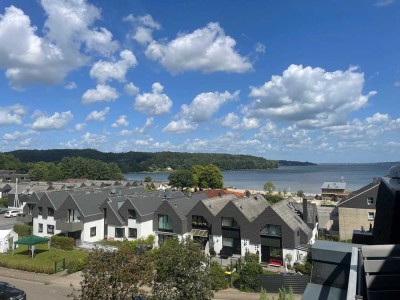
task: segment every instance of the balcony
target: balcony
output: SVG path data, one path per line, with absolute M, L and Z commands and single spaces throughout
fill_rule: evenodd
M 57 220 L 56 223 L 56 230 L 59 230 L 67 232 L 73 232 L 81 230 L 83 230 L 83 222 L 78 220 L 74 221 L 61 220 Z
M 18 216 L 17 217 L 17 222 L 22 223 L 30 223 L 34 220 L 33 219 L 32 215 L 23 214 Z

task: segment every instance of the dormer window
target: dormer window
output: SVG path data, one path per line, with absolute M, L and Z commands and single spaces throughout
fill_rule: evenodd
M 238 223 L 236 222 L 234 218 L 230 217 L 222 217 L 222 227 L 231 227 L 235 228 L 239 227 Z
M 48 216 L 54 216 L 54 209 L 49 207 L 48 208 Z
M 128 218 L 131 219 L 136 219 L 136 214 L 135 210 L 133 210 L 129 209 L 128 212 Z
M 373 205 L 374 203 L 374 198 L 372 197 L 368 197 L 367 200 L 367 204 L 369 205 Z

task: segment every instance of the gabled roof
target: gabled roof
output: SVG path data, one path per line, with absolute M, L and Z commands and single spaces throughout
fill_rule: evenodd
M 89 216 L 102 213 L 100 212 L 99 206 L 109 197 L 108 193 L 104 192 L 95 192 L 91 193 L 83 192 L 72 192 L 70 193 L 76 204 L 77 204 L 81 211 L 84 216 Z
M 372 182 L 356 191 L 353 192 L 347 196 L 340 200 L 337 206 L 341 206 L 345 203 L 364 193 L 376 188 L 376 189 L 378 188 L 380 184 L 380 180 L 378 180 L 373 182 Z
M 271 206 L 274 211 L 285 221 L 290 228 L 294 231 L 298 228 L 300 228 L 303 232 L 309 236 L 312 234 L 312 231 L 304 221 L 295 213 L 294 209 L 291 208 L 291 203 L 287 200 L 283 200 L 276 203 Z
M 67 198 L 69 196 L 69 192 L 67 191 L 52 191 L 48 192 L 44 192 L 41 198 L 42 199 L 45 194 L 49 199 L 53 205 L 56 210 L 58 209 Z M 40 201 L 39 199 L 39 201 L 38 204 Z
M 241 210 L 244 215 L 250 222 L 254 220 L 269 206 L 270 206 L 269 202 L 261 195 L 254 195 L 248 198 L 246 197 L 233 199 L 232 202 Z
M 207 198 L 207 194 L 196 194 L 189 197 L 185 196 L 183 197 L 168 199 L 166 200 L 168 203 L 173 209 L 177 214 L 181 220 L 184 220 L 189 211 L 200 201 Z
M 219 197 L 210 198 L 202 200 L 202 201 L 204 204 L 208 209 L 213 216 L 215 216 L 225 207 L 227 203 L 233 199 L 234 199 L 238 198 L 236 196 L 231 194 L 232 195 L 226 195 Z

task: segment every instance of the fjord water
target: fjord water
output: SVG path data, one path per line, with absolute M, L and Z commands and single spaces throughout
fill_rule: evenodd
M 354 191 L 373 181 L 374 178 L 387 175 L 391 166 L 399 165 L 400 163 L 386 163 L 352 164 L 321 164 L 313 166 L 289 166 L 279 167 L 278 169 L 260 170 L 226 171 L 223 172 L 225 186 L 231 186 L 239 189 L 262 190 L 265 182 L 270 181 L 275 185 L 277 191 L 282 190 L 295 192 L 301 189 L 303 192 L 316 194 L 321 192 L 320 188 L 323 182 L 330 181 L 345 181 L 347 184 L 346 191 Z M 168 177 L 169 173 L 131 173 L 125 175 L 126 179 L 131 180 L 143 180 L 147 176 L 151 176 L 154 181 L 168 181 Z

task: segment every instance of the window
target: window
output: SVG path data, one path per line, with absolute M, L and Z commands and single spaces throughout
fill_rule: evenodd
M 135 228 L 129 228 L 129 238 L 137 238 L 137 229 Z
M 374 203 L 374 198 L 372 197 L 368 197 L 367 200 L 367 204 L 369 205 L 373 205 Z
M 119 238 L 123 238 L 125 236 L 124 229 L 125 228 L 115 228 L 115 237 Z
M 158 215 L 158 229 L 161 231 L 167 231 L 171 232 L 173 231 L 172 220 L 166 215 Z
M 90 237 L 92 237 L 96 236 L 96 227 L 91 227 L 90 230 Z
M 48 210 L 48 216 L 54 216 L 54 209 L 49 207 L 47 208 Z
M 300 236 L 300 230 L 297 231 L 297 236 Z
M 236 222 L 234 218 L 230 217 L 222 217 L 222 227 L 239 227 L 238 223 Z
M 42 215 L 42 207 L 38 207 L 38 215 Z
M 374 212 L 368 212 L 368 220 L 373 221 L 374 219 L 374 214 L 375 216 Z
M 280 236 L 281 236 L 281 226 L 279 225 L 267 224 L 261 232 L 261 234 L 271 235 Z
M 135 210 L 130 210 L 129 208 L 128 213 L 128 218 L 131 219 L 136 219 L 136 214 Z
M 273 257 L 281 258 L 283 257 L 282 253 L 282 249 L 280 248 L 270 247 L 270 256 Z
M 43 225 L 44 224 L 40 223 L 38 225 L 38 232 L 41 233 L 43 232 Z
M 231 238 L 223 237 L 222 240 L 222 246 L 231 247 L 233 247 L 233 238 Z
M 54 225 L 47 225 L 47 233 L 50 234 L 54 234 Z
M 192 218 L 192 225 L 193 227 L 197 226 L 204 227 L 209 227 L 209 224 L 203 216 L 193 215 Z

